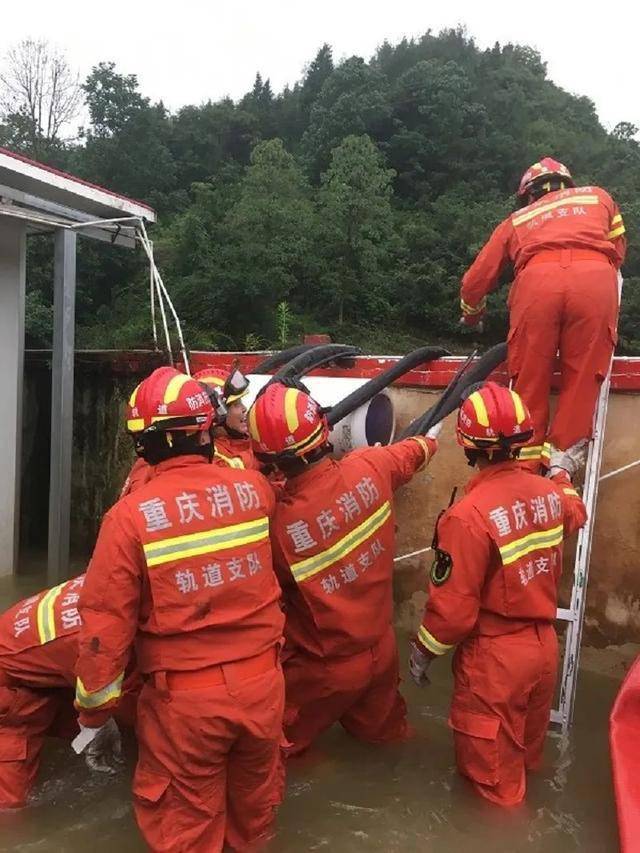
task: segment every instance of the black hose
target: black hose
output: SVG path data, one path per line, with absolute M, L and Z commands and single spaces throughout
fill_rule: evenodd
M 458 370 L 441 395 L 432 407 L 412 421 L 410 425 L 405 429 L 400 437 L 401 440 L 409 435 L 422 434 L 426 431 L 422 428 L 423 422 L 428 421 L 430 425 L 437 422 L 438 413 L 443 410 L 450 397 L 452 397 L 463 375 L 467 370 L 477 354 L 476 348 L 467 358 Z
M 328 413 L 327 418 L 329 425 L 333 426 L 356 409 L 367 402 L 398 378 L 419 365 L 442 357 L 449 354 L 447 350 L 439 347 L 430 347 L 426 346 L 413 351 L 405 356 L 365 384 L 348 395 L 335 405 Z
M 311 344 L 301 344 L 272 354 L 261 362 L 251 372 L 254 374 L 267 374 L 277 369 L 299 355 L 315 347 Z
M 465 391 L 471 386 L 483 381 L 501 364 L 507 359 L 507 343 L 500 343 L 491 348 L 485 353 L 466 371 L 458 373 L 436 403 L 412 422 L 403 432 L 398 440 L 414 435 L 425 434 L 430 428 L 443 419 L 460 406 Z
M 277 371 L 272 378 L 272 382 L 283 378 L 303 376 L 312 370 L 331 362 L 338 362 L 348 358 L 351 359 L 361 353 L 360 349 L 351 345 L 335 344 L 322 344 L 302 353 L 295 357 Z

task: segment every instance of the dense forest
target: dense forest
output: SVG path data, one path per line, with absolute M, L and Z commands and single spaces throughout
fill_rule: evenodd
M 548 78 L 543 58 L 529 47 L 507 44 L 482 51 L 463 30 L 450 30 L 393 45 L 385 42 L 369 60 L 354 56 L 336 63 L 329 45 L 323 45 L 296 84 L 274 93 L 264 69 L 244 98 L 183 107 L 174 113 L 143 95 L 136 77 L 104 61 L 96 65 L 75 95 L 84 99 L 87 121 L 74 140 L 65 139 L 60 127 L 46 128 L 15 99 L 5 97 L 0 143 L 152 205 L 160 216 L 152 235 L 159 265 L 185 326 L 190 348 L 254 349 L 297 341 L 303 332 L 327 332 L 335 339 L 359 344 L 369 351 L 402 351 L 428 341 L 465 345 L 457 327 L 459 278 L 496 223 L 513 209 L 516 183 L 528 164 L 547 154 L 566 162 L 578 182 L 601 184 L 613 194 L 623 210 L 630 247 L 625 273 L 620 352 L 640 354 L 640 247 L 635 239 L 640 219 L 640 151 L 634 126 L 623 121 L 610 134 L 601 126 L 591 100 L 565 92 Z M 147 273 L 142 254 L 82 241 L 78 269 L 77 346 L 129 348 L 150 345 Z M 31 238 L 28 264 L 27 341 L 30 346 L 48 346 L 52 334 L 50 237 Z M 505 286 L 490 298 L 490 313 L 482 341 L 505 338 Z

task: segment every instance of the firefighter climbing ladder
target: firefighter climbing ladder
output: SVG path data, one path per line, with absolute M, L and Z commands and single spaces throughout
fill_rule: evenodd
M 574 567 L 574 577 L 569 608 L 558 608 L 557 619 L 567 623 L 565 647 L 559 695 L 559 708 L 551 710 L 551 722 L 559 726 L 563 735 L 567 735 L 573 719 L 581 642 L 585 614 L 587 587 L 601 467 L 613 360 L 613 354 L 608 372 L 602 384 L 594 417 L 593 437 L 589 445 L 585 471 L 585 477 L 582 497 L 587 510 L 587 522 L 579 532 Z M 622 278 L 619 274 L 618 282 L 619 300 L 621 295 Z

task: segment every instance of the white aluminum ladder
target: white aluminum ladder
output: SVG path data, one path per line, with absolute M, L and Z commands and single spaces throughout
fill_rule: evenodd
M 585 614 L 588 578 L 603 450 L 613 359 L 613 353 L 609 369 L 601 387 L 594 417 L 593 436 L 588 449 L 582 498 L 587 510 L 587 522 L 579 531 L 574 566 L 574 577 L 569 608 L 557 608 L 557 620 L 567 622 L 566 636 L 559 695 L 559 707 L 551 711 L 550 717 L 551 723 L 560 727 L 562 735 L 567 735 L 572 723 L 575 703 L 581 641 Z M 619 303 L 622 289 L 622 276 L 618 274 Z

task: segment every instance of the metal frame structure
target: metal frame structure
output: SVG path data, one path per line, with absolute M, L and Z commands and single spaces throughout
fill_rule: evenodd
M 610 388 L 614 359 L 612 355 L 609 369 L 601 387 L 594 418 L 593 436 L 589 446 L 586 464 L 582 498 L 587 510 L 587 521 L 579 531 L 574 566 L 573 583 L 569 608 L 558 608 L 556 618 L 567 623 L 558 708 L 551 711 L 550 721 L 559 727 L 563 735 L 567 735 L 573 721 L 581 645 L 585 614 L 589 571 L 598 495 L 602 459 Z M 622 289 L 622 278 L 619 274 L 618 285 L 619 303 Z
M 24 157 L 0 148 L 0 358 L 4 367 L 0 377 L 0 398 L 3 402 L 3 417 L 0 421 L 0 516 L 0 574 L 9 574 L 17 569 L 19 529 L 26 264 L 26 243 L 28 234 L 48 232 L 55 235 L 54 262 L 54 322 L 52 366 L 51 457 L 49 492 L 48 578 L 51 584 L 66 577 L 68 573 L 73 423 L 74 348 L 77 232 L 83 236 L 131 248 L 137 244 L 137 231 L 147 222 L 155 222 L 155 213 L 150 207 Z
M 601 387 L 597 408 L 593 439 L 590 443 L 585 470 L 585 479 L 582 496 L 587 510 L 587 522 L 579 531 L 574 566 L 573 583 L 569 608 L 558 608 L 556 618 L 567 623 L 562 673 L 560 684 L 559 707 L 551 711 L 551 722 L 560 726 L 562 734 L 566 735 L 571 726 L 573 718 L 581 642 L 585 613 L 589 570 L 602 457 L 610 385 L 611 369 Z

